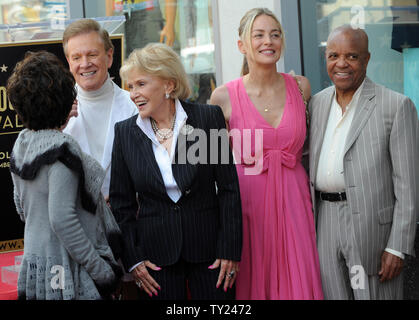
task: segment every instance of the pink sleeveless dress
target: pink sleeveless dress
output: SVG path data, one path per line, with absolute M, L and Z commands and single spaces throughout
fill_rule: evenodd
M 229 125 L 240 186 L 243 215 L 243 243 L 242 258 L 236 284 L 236 298 L 240 300 L 323 299 L 318 256 L 315 239 L 315 231 L 308 177 L 301 163 L 302 151 L 306 135 L 305 107 L 296 82 L 293 77 L 287 74 L 282 74 L 285 80 L 286 90 L 286 100 L 282 120 L 277 128 L 273 128 L 259 113 L 248 96 L 241 77 L 226 84 L 229 93 L 232 109 Z

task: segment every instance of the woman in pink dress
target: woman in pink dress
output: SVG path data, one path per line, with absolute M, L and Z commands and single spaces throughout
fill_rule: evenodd
M 278 73 L 276 67 L 285 44 L 282 28 L 278 20 L 272 12 L 263 8 L 255 8 L 246 13 L 240 23 L 238 47 L 245 58 L 241 77 L 217 88 L 211 96 L 211 104 L 220 105 L 223 110 L 230 132 L 239 179 L 243 214 L 243 246 L 240 270 L 236 276 L 236 298 L 257 300 L 298 299 L 323 299 L 315 237 L 315 229 L 307 175 L 301 163 L 302 151 L 306 136 L 306 116 L 304 100 L 308 100 L 311 94 L 309 81 L 304 77 Z

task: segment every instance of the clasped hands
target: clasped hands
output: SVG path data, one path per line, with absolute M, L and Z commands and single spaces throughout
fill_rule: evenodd
M 149 273 L 147 269 L 149 268 L 155 271 L 159 271 L 162 269 L 149 261 L 147 260 L 137 266 L 131 273 L 138 286 L 143 290 L 151 297 L 154 295 L 158 296 L 158 290 L 161 290 L 161 287 Z M 207 269 L 215 269 L 220 268 L 218 279 L 216 284 L 216 288 L 219 288 L 222 283 L 225 282 L 223 288 L 226 293 L 227 289 L 232 287 L 237 277 L 237 274 L 239 270 L 239 263 L 235 261 L 222 259 L 218 259 Z

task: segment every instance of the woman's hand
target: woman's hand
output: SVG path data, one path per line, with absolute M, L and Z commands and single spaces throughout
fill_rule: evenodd
M 228 287 L 231 289 L 236 279 L 237 275 L 239 271 L 239 262 L 230 260 L 221 259 L 217 259 L 209 268 L 210 269 L 215 269 L 219 267 L 220 267 L 220 271 L 218 279 L 216 286 L 218 288 L 222 283 L 224 278 L 224 291 L 226 292 Z
M 160 286 L 147 271 L 147 268 L 149 268 L 156 271 L 160 271 L 162 269 L 150 262 L 151 261 L 146 260 L 136 267 L 131 273 L 138 286 L 143 290 L 144 290 L 151 298 L 153 294 L 158 295 L 157 289 L 161 290 Z

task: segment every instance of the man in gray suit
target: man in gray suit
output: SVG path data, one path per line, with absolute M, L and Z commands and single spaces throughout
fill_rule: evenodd
M 374 83 L 365 75 L 370 57 L 367 34 L 362 29 L 353 29 L 349 26 L 343 26 L 332 31 L 327 41 L 326 56 L 328 74 L 334 85 L 315 95 L 310 102 L 311 125 L 310 130 L 310 183 L 316 222 L 317 240 L 324 294 L 326 299 L 403 299 L 403 260 L 405 255 L 414 255 L 413 247 L 416 229 L 416 216 L 418 208 L 418 191 L 419 171 L 416 163 L 419 159 L 418 120 L 415 106 L 409 98 Z

